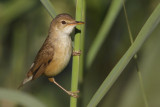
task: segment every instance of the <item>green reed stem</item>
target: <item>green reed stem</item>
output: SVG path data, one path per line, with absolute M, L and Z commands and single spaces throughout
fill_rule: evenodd
M 73 91 L 73 92 L 78 90 L 78 80 L 80 69 L 83 70 L 83 64 L 82 55 L 80 56 L 73 56 L 72 69 L 72 76 L 71 87 L 71 91 Z M 81 33 L 76 33 L 74 39 L 74 51 L 78 51 L 82 50 L 81 51 L 85 49 L 81 48 L 85 45 L 83 45 L 84 41 L 84 25 L 79 25 L 81 26 L 77 26 L 77 29 L 81 31 Z M 76 20 L 79 21 L 83 21 L 85 16 L 83 10 L 84 12 L 83 6 L 84 8 L 83 4 L 84 6 L 84 0 L 77 0 L 76 3 Z M 75 98 L 71 97 L 70 102 L 70 107 L 76 107 L 77 105 L 77 98 Z M 81 72 L 82 74 L 82 71 Z

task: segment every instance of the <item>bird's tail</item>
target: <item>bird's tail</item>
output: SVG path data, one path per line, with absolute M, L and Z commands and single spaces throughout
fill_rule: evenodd
M 17 89 L 19 89 L 25 84 L 32 80 L 33 76 L 28 76 L 30 77 L 26 77 L 23 81 L 18 87 Z

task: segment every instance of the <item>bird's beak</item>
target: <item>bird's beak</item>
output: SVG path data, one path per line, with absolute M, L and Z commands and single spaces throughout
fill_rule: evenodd
M 78 21 L 76 21 L 76 25 L 84 24 L 84 22 Z
M 85 23 L 80 21 L 76 21 L 72 23 L 67 24 L 70 25 L 78 25 L 83 24 Z

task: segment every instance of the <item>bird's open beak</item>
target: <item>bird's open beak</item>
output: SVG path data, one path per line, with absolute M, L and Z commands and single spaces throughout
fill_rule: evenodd
M 78 25 L 83 24 L 85 23 L 80 21 L 76 21 L 72 23 L 67 24 L 70 25 Z

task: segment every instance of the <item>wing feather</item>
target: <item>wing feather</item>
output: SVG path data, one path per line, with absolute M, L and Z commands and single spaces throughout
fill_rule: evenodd
M 51 43 L 47 42 L 48 38 L 44 43 L 37 55 L 34 61 L 34 64 L 31 68 L 27 75 L 27 77 L 30 77 L 32 74 L 33 76 L 32 80 L 37 78 L 42 75 L 45 71 L 46 67 L 49 65 L 53 58 L 54 54 L 54 47 Z

